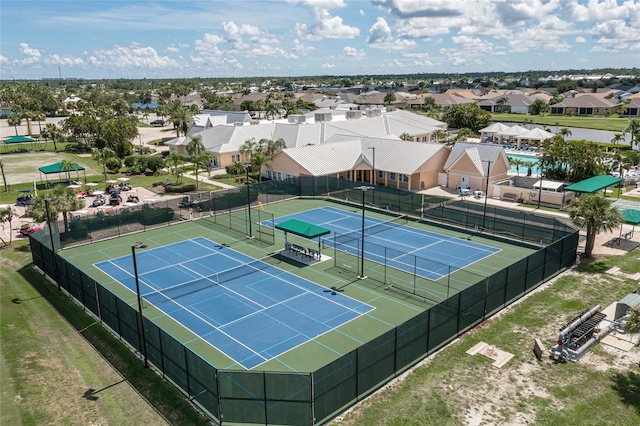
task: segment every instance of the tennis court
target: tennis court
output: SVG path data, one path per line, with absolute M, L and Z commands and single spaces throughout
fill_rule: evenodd
M 430 279 L 437 280 L 457 270 L 468 266 L 500 251 L 499 247 L 491 247 L 471 241 L 444 235 L 404 225 L 406 221 L 402 217 L 386 221 L 376 218 L 365 216 L 365 246 L 364 255 L 366 259 L 386 265 Z M 291 219 L 298 219 L 331 230 L 333 235 L 323 239 L 324 244 L 330 246 L 336 245 L 354 255 L 359 255 L 361 248 L 362 216 L 356 213 L 331 207 L 321 207 L 275 219 L 276 225 Z M 392 250 L 398 254 L 391 258 L 387 257 L 385 248 Z
M 136 256 L 140 288 L 143 299 L 197 335 L 246 369 L 251 369 L 365 314 L 375 308 L 338 292 L 332 291 L 310 281 L 203 237 L 199 237 L 152 249 L 139 251 Z M 135 293 L 136 289 L 132 255 L 128 255 L 94 264 L 97 268 Z

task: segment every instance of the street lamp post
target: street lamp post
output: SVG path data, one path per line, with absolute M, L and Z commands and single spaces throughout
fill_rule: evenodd
M 252 170 L 254 165 L 250 164 L 245 164 L 244 166 L 246 173 L 246 177 L 247 199 L 248 218 L 249 226 L 249 234 L 246 238 L 253 238 L 252 231 L 251 208 L 250 206 L 251 202 L 250 196 L 249 179 L 249 174 Z
M 489 184 L 490 174 L 490 169 L 492 161 L 490 160 L 485 160 L 488 164 L 487 173 L 487 178 L 485 192 L 485 201 L 484 205 L 483 222 L 482 228 L 484 229 L 485 228 L 486 218 L 487 205 L 488 195 Z
M 49 204 L 54 198 L 44 198 L 48 227 L 50 238 L 51 247 L 53 256 L 54 278 L 57 284 L 58 291 L 61 291 L 61 286 L 57 264 L 56 255 L 56 250 L 55 248 L 51 222 L 52 220 L 50 214 Z M 56 223 L 57 226 L 57 220 Z
M 144 369 L 149 367 L 147 354 L 146 345 L 145 331 L 143 322 L 142 301 L 140 289 L 139 280 L 136 257 L 136 249 L 139 248 L 143 249 L 147 246 L 139 242 L 137 242 L 131 245 L 134 273 L 138 307 L 139 319 L 138 323 L 140 340 L 140 346 L 142 351 L 144 362 Z
M 365 185 L 355 188 L 362 191 L 362 219 L 361 242 L 361 250 L 360 254 L 361 260 L 361 265 L 359 279 L 363 279 L 367 278 L 364 273 L 364 258 L 365 224 L 365 193 L 369 190 L 373 190 L 376 188 L 369 186 L 363 186 Z
M 372 161 L 372 176 L 371 183 L 375 188 L 376 182 L 376 178 L 375 159 L 375 153 L 376 147 L 370 147 L 367 149 L 371 149 L 373 154 Z M 375 191 L 373 195 L 372 201 L 375 205 Z
M 541 199 L 543 183 L 543 174 L 544 170 L 543 169 L 543 165 L 541 161 L 540 163 L 540 185 L 539 189 L 538 202 L 537 209 L 539 209 L 541 204 Z

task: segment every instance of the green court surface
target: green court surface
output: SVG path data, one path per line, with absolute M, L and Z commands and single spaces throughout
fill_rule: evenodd
M 215 224 L 206 218 L 161 227 L 151 230 L 60 251 L 59 255 L 105 287 L 132 307 L 137 308 L 136 294 L 93 266 L 97 263 L 131 254 L 131 244 L 141 242 L 151 249 L 198 237 L 206 238 L 318 284 L 370 305 L 376 308 L 361 316 L 286 352 L 262 364 L 253 370 L 293 372 L 306 372 L 315 371 L 430 308 L 442 300 L 430 300 L 400 291 L 387 289 L 385 280 L 374 277 L 358 279 L 358 257 L 335 251 L 332 247 L 322 247 L 323 261 L 304 263 L 279 254 L 285 245 L 284 232 L 276 231 L 275 245 L 267 244 Z M 440 286 L 439 293 L 450 295 L 476 283 L 477 279 L 465 284 L 466 277 L 487 277 L 531 255 L 536 249 L 519 244 L 511 244 L 470 233 L 430 226 L 424 223 L 409 221 L 405 226 L 415 227 L 450 237 L 464 239 L 472 238 L 474 242 L 499 249 L 499 251 L 436 282 L 419 282 L 423 286 Z M 145 303 L 144 316 L 217 368 L 226 370 L 243 369 L 239 365 L 213 346 L 153 306 Z M 355 207 L 321 200 L 296 199 L 263 206 L 264 210 L 277 218 L 316 208 L 329 206 L 360 214 L 361 210 Z M 311 242 L 288 234 L 288 241 L 308 247 L 317 247 L 317 240 Z M 388 221 L 391 217 L 380 212 L 367 211 L 366 216 Z M 381 265 L 365 260 L 365 271 L 379 269 Z M 404 277 L 410 282 L 413 278 L 406 273 L 396 271 L 394 277 Z

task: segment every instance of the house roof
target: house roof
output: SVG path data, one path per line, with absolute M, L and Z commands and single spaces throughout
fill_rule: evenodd
M 448 148 L 442 144 L 420 143 L 392 139 L 360 138 L 349 139 L 344 136 L 336 136 L 332 141 L 321 145 L 313 145 L 294 148 L 288 148 L 276 155 L 287 155 L 311 175 L 318 176 L 337 173 L 356 168 L 363 161 L 373 167 L 375 154 L 375 169 L 390 172 L 409 175 L 416 173 L 431 157 L 441 150 Z
M 445 171 L 448 171 L 456 165 L 462 158 L 467 157 L 472 161 L 479 173 L 485 176 L 489 173 L 489 162 L 494 165 L 499 158 L 508 163 L 508 160 L 501 145 L 497 144 L 458 142 L 453 147 L 451 153 L 444 165 Z
M 600 107 L 607 108 L 612 107 L 618 105 L 616 98 L 607 99 L 601 96 L 590 94 L 579 94 L 574 97 L 570 97 L 564 98 L 562 102 L 553 105 L 553 107 Z

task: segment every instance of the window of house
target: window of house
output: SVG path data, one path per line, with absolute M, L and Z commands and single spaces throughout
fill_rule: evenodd
M 377 172 L 377 178 L 380 179 L 384 179 L 384 172 L 379 170 Z
M 282 180 L 282 176 L 281 172 L 277 172 L 277 178 L 278 180 Z
M 395 181 L 396 179 L 396 173 L 391 172 L 390 174 L 389 172 L 389 180 L 391 181 Z
M 422 138 L 422 142 L 427 142 L 427 136 L 423 136 Z
M 405 174 L 402 174 L 401 177 L 401 182 L 404 183 L 408 183 L 409 181 L 409 176 Z
M 294 176 L 290 174 L 286 174 L 285 177 L 287 179 L 292 179 L 293 177 Z
M 242 160 L 240 160 L 240 155 L 238 154 L 233 154 L 232 157 L 232 162 L 234 163 L 238 163 Z

